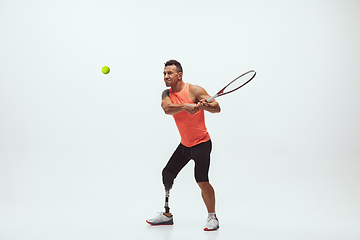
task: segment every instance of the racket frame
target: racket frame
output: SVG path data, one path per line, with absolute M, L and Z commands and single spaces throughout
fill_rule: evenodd
M 256 76 L 256 72 L 254 70 L 250 70 L 250 71 L 244 73 L 239 76 L 230 82 L 223 88 L 217 93 L 211 97 L 204 101 L 209 102 L 215 98 L 228 94 L 235 91 L 239 89 L 248 83 Z M 240 78 L 246 75 L 247 74 L 251 73 L 252 72 L 254 73 L 252 77 L 244 83 L 238 87 L 228 92 L 225 92 L 224 94 L 224 90 L 231 84 Z

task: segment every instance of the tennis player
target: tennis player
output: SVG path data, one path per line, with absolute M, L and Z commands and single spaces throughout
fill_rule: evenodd
M 147 223 L 154 225 L 173 225 L 173 216 L 169 211 L 168 202 L 169 192 L 173 185 L 174 180 L 183 167 L 192 159 L 195 163 L 195 179 L 201 190 L 201 194 L 208 211 L 208 217 L 204 231 L 213 231 L 219 229 L 219 222 L 216 215 L 215 208 L 215 194 L 212 185 L 210 184 L 208 175 L 210 163 L 210 155 L 212 147 L 212 143 L 205 124 L 204 115 L 204 110 L 212 113 L 216 113 L 220 112 L 220 107 L 217 101 L 213 100 L 208 103 L 205 100 L 211 96 L 202 87 L 183 82 L 183 72 L 181 64 L 175 60 L 170 60 L 165 63 L 164 72 L 164 79 L 166 87 L 171 87 L 163 91 L 161 105 L 165 113 L 173 116 L 181 137 L 181 142 L 176 149 L 166 165 L 162 172 L 162 177 L 166 192 L 165 205 L 165 212 L 161 212 L 153 218 L 147 220 Z

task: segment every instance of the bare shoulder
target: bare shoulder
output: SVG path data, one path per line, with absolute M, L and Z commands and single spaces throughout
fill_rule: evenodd
M 192 98 L 195 103 L 204 99 L 206 99 L 210 97 L 208 93 L 207 93 L 205 89 L 198 85 L 190 85 L 189 88 L 190 97 Z
M 203 98 L 209 96 L 206 90 L 202 87 L 198 85 L 190 85 L 189 92 L 195 96 L 198 100 L 205 99 Z
M 206 92 L 205 89 L 198 85 L 194 85 L 190 84 L 189 89 L 190 92 L 196 96 L 202 95 L 207 93 Z
M 169 97 L 170 89 L 165 89 L 162 93 L 162 99 L 166 98 L 164 97 Z

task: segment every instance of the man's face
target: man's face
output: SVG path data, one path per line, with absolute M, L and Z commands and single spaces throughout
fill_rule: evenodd
M 177 72 L 176 66 L 174 65 L 170 65 L 172 66 L 166 66 L 164 69 L 164 73 L 163 71 L 164 76 L 164 80 L 167 87 L 170 87 L 174 85 L 180 80 L 182 79 L 182 74 L 181 72 Z

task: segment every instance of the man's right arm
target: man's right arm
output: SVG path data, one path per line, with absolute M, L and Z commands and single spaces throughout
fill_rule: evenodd
M 166 114 L 170 115 L 174 115 L 184 110 L 185 110 L 189 113 L 192 114 L 196 113 L 199 109 L 197 105 L 195 104 L 190 104 L 186 103 L 182 104 L 174 104 L 171 100 L 169 96 L 170 89 L 167 89 L 163 91 L 162 95 L 162 99 L 161 106 Z

